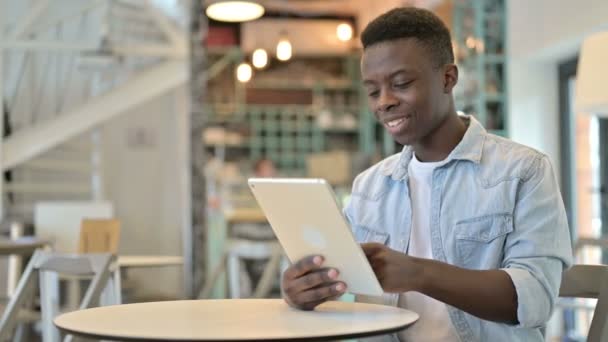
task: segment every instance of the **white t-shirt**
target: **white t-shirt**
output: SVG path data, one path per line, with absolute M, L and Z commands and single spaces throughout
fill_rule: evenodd
M 444 163 L 444 161 L 424 163 L 419 161 L 414 154 L 408 168 L 409 178 L 410 197 L 412 205 L 412 225 L 409 245 L 407 254 L 419 258 L 433 259 L 430 226 L 430 211 L 433 170 Z M 434 299 L 417 292 L 412 291 L 399 295 L 399 306 L 416 312 L 420 315 L 419 321 L 399 334 L 400 341 L 460 341 L 452 324 L 445 304 Z

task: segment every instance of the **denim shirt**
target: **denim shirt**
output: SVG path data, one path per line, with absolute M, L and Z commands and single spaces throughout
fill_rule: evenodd
M 565 211 L 554 172 L 546 155 L 506 139 L 488 133 L 477 120 L 469 116 L 462 116 L 468 127 L 463 139 L 449 155 L 445 164 L 434 170 L 431 189 L 430 226 L 433 259 L 464 268 L 478 270 L 501 269 L 509 275 L 516 290 L 518 301 L 517 315 L 519 324 L 511 325 L 483 320 L 448 305 L 449 316 L 461 341 L 544 341 L 544 326 L 550 317 L 558 295 L 562 273 L 572 262 L 571 242 Z M 412 148 L 406 146 L 403 151 L 384 160 L 359 175 L 354 182 L 351 200 L 344 211 L 358 242 L 378 242 L 403 253 L 408 250 L 412 216 L 408 184 L 408 166 L 413 154 Z M 397 307 L 399 294 L 386 293 L 382 298 L 358 297 L 357 301 L 374 302 Z M 387 339 L 397 339 L 394 334 Z

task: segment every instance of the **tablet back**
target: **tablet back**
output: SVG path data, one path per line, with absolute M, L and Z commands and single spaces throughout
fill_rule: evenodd
M 331 267 L 336 268 L 340 271 L 339 279 L 347 284 L 348 292 L 358 294 L 379 296 L 383 293 L 382 289 L 360 246 L 355 240 L 351 231 L 336 201 L 331 187 L 322 179 L 265 179 L 249 179 L 249 186 L 266 216 L 290 261 L 294 263 L 306 256 L 313 255 L 323 255 L 325 259 L 324 267 Z

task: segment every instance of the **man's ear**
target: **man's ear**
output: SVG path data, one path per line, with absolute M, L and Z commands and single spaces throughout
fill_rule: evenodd
M 444 83 L 444 93 L 448 94 L 449 92 L 450 94 L 453 89 L 458 81 L 458 67 L 454 64 L 447 64 L 443 67 Z

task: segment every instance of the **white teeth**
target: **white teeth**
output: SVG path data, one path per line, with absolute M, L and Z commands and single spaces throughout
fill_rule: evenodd
M 405 119 L 406 118 L 399 118 L 401 119 L 397 119 L 389 122 L 386 124 L 390 127 L 394 127 L 402 123 Z

